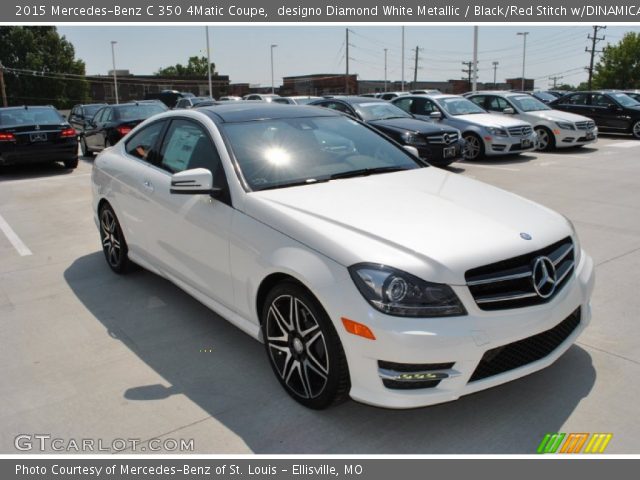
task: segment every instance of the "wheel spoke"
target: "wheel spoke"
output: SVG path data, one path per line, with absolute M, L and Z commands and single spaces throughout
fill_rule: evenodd
M 270 313 L 275 319 L 278 326 L 283 333 L 287 333 L 293 330 L 293 326 L 287 323 L 286 319 L 284 318 L 274 302 L 270 308 Z
M 111 241 L 109 236 L 108 235 L 104 237 L 102 241 L 103 248 L 105 248 L 106 249 L 111 247 Z
M 320 331 L 305 343 L 305 347 L 307 354 L 308 358 L 319 368 L 324 372 L 325 376 L 328 374 L 328 365 L 323 365 L 321 360 L 315 357 L 315 353 L 311 347 L 317 341 L 321 341 L 323 350 L 326 357 L 326 345 L 322 334 Z

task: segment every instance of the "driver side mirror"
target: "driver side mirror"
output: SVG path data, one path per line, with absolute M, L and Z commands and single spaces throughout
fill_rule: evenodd
M 194 195 L 201 194 L 208 194 L 217 199 L 222 193 L 224 189 L 213 186 L 213 176 L 210 170 L 203 168 L 195 168 L 176 173 L 171 178 L 170 194 Z
M 410 153 L 416 157 L 420 158 L 420 155 L 418 150 L 416 147 L 409 145 L 403 145 L 403 148 Z
M 429 117 L 432 119 L 438 120 L 442 118 L 442 113 L 439 111 L 434 111 L 429 114 Z
M 503 109 L 503 113 L 506 114 L 511 115 L 515 114 L 515 110 L 511 107 L 508 107 Z

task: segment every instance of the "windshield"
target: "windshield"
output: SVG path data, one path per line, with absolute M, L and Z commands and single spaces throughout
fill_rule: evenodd
M 394 118 L 412 118 L 412 116 L 393 104 L 382 102 L 373 102 L 371 103 L 366 103 L 354 104 L 353 106 L 364 121 L 379 120 Z
M 24 126 L 50 124 L 59 124 L 64 123 L 64 120 L 55 109 L 43 107 L 42 108 L 34 107 L 36 108 L 31 107 L 29 108 L 8 109 L 0 111 L 0 126 L 4 127 L 13 126 Z
M 640 105 L 640 103 L 626 94 L 624 93 L 615 93 L 610 95 L 621 105 L 627 107 L 631 107 Z
M 425 166 L 410 154 L 349 117 L 328 117 L 294 118 L 223 124 L 223 128 L 244 177 L 252 190 L 260 190 L 327 181 L 340 177 L 364 175 L 385 171 L 413 169 Z
M 550 102 L 554 100 L 558 97 L 548 92 L 544 92 L 540 91 L 542 92 L 535 92 L 533 95 L 537 98 L 542 101 Z
M 120 120 L 142 120 L 163 112 L 167 109 L 155 103 L 146 103 L 148 104 L 131 105 L 118 107 L 115 109 L 116 117 Z
M 447 98 L 439 99 L 438 102 L 443 109 L 450 115 L 455 116 L 473 114 L 482 114 L 487 112 L 477 105 L 467 99 L 460 97 L 451 97 Z
M 521 95 L 523 96 L 511 97 L 508 99 L 520 110 L 524 112 L 540 111 L 545 110 L 551 110 L 551 108 L 546 105 L 539 100 L 532 96 L 528 95 Z

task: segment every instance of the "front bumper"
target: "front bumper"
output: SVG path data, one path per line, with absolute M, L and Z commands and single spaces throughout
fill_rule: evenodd
M 334 320 L 347 357 L 352 385 L 350 395 L 355 400 L 372 405 L 390 408 L 414 408 L 455 400 L 462 396 L 505 383 L 549 366 L 571 346 L 590 321 L 591 315 L 590 298 L 594 284 L 593 260 L 582 251 L 581 259 L 569 283 L 547 304 L 524 308 L 496 311 L 479 310 L 466 285 L 453 287 L 468 312 L 467 316 L 443 318 L 404 318 L 387 316 L 371 308 L 351 282 L 341 282 L 326 293 L 339 300 L 325 305 Z M 580 309 L 579 323 L 557 347 L 544 357 L 513 369 L 472 381 L 472 377 L 486 352 L 551 330 Z M 380 370 L 380 361 L 395 364 L 440 364 L 438 371 L 451 374 L 432 387 L 408 390 L 385 387 Z M 340 322 L 340 317 L 347 317 L 368 326 L 376 336 L 374 341 L 346 333 Z
M 483 137 L 485 148 L 485 154 L 488 156 L 495 156 L 522 153 L 535 150 L 537 139 L 537 134 L 534 132 L 529 135 L 519 137 L 511 136 L 507 137 L 489 136 Z M 522 145 L 528 141 L 528 146 L 524 146 Z
M 596 127 L 591 130 L 568 130 L 558 129 L 554 131 L 555 139 L 556 148 L 566 148 L 580 145 L 584 145 L 597 142 L 598 136 L 598 128 Z
M 446 166 L 457 161 L 462 160 L 465 142 L 462 138 L 450 144 L 430 144 L 427 146 L 421 146 L 417 147 L 420 157 L 434 166 Z

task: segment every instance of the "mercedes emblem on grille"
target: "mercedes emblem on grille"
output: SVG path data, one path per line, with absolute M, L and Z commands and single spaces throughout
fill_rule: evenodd
M 556 272 L 554 263 L 547 256 L 539 256 L 534 260 L 532 272 L 532 284 L 537 294 L 544 299 L 549 298 L 554 293 L 556 286 Z
M 443 136 L 443 140 L 445 144 L 447 144 L 451 143 L 451 138 L 449 134 L 444 134 Z

